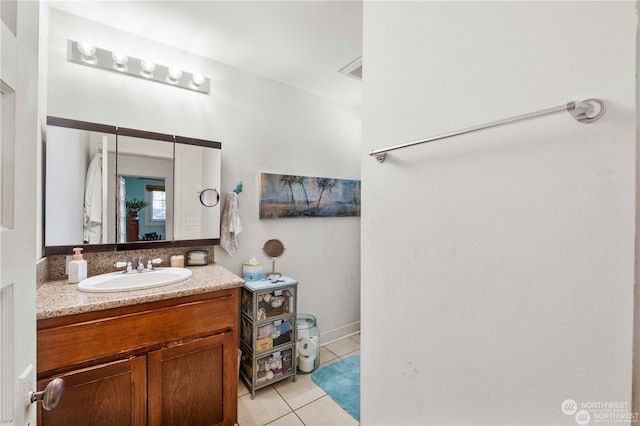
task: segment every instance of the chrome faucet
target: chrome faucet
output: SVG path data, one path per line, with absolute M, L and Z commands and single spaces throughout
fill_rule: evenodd
M 161 258 L 157 258 L 155 259 L 148 259 L 147 264 L 146 270 L 148 271 L 152 271 L 156 269 L 154 267 L 153 265 L 159 264 L 163 261 L 162 260 Z
M 132 272 L 133 269 L 132 264 L 131 262 L 127 262 L 121 261 L 123 262 L 116 262 L 114 265 L 114 267 L 118 268 L 122 268 L 126 267 L 126 270 L 122 272 L 124 273 L 124 274 Z
M 142 261 L 142 256 L 139 256 L 138 263 L 134 270 L 132 262 L 116 262 L 113 267 L 120 268 L 124 268 L 126 265 L 126 270 L 122 272 L 125 274 L 134 272 L 140 273 L 155 270 L 154 265 L 160 264 L 163 260 L 160 258 L 152 259 L 148 259 L 146 266 Z

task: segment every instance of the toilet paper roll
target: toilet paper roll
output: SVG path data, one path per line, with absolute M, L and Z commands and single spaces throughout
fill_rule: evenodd
M 309 357 L 300 356 L 298 359 L 298 368 L 303 372 L 310 372 L 313 370 L 314 366 L 315 356 L 314 359 L 313 359 Z
M 298 328 L 297 330 L 298 340 L 310 337 L 310 334 L 308 329 L 300 329 Z
M 311 342 L 314 355 L 315 357 L 317 353 L 318 354 L 319 343 L 318 336 L 310 336 L 309 339 Z
M 298 352 L 300 356 L 308 357 L 313 356 L 314 360 L 315 358 L 315 348 L 313 342 L 308 338 L 304 338 L 298 342 Z

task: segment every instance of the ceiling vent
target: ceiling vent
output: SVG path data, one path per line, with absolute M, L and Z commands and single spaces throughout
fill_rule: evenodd
M 354 78 L 362 81 L 362 56 L 361 56 L 346 66 L 339 70 L 339 74 L 340 73 L 346 76 Z

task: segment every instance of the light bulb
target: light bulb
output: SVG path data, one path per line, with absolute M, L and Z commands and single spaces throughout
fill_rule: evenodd
M 167 81 L 172 84 L 176 84 L 178 81 L 182 76 L 182 71 L 176 67 L 169 67 L 168 70 Z
M 142 60 L 141 63 L 142 71 L 141 69 L 141 74 L 145 77 L 149 78 L 153 76 L 153 72 L 155 69 L 155 64 L 153 61 L 147 60 Z
M 92 44 L 84 41 L 76 43 L 81 54 L 81 60 L 86 63 L 91 64 L 97 64 L 97 58 L 95 54 L 96 52 L 96 47 Z
M 196 87 L 198 87 L 204 83 L 205 79 L 205 77 L 200 73 L 194 73 L 192 76 L 192 77 L 191 83 Z
M 112 58 L 114 61 L 114 65 L 113 65 L 116 70 L 122 71 L 126 71 L 127 69 L 128 56 L 123 53 L 119 51 L 114 51 L 112 54 Z

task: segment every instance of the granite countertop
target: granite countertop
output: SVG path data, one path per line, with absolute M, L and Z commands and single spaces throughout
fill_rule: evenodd
M 244 280 L 221 266 L 215 264 L 204 266 L 190 267 L 193 273 L 192 277 L 187 280 L 178 283 L 147 289 L 121 292 L 95 293 L 84 292 L 77 290 L 76 284 L 71 284 L 66 280 L 48 281 L 37 290 L 37 320 L 95 311 L 187 296 L 240 287 L 244 285 Z

